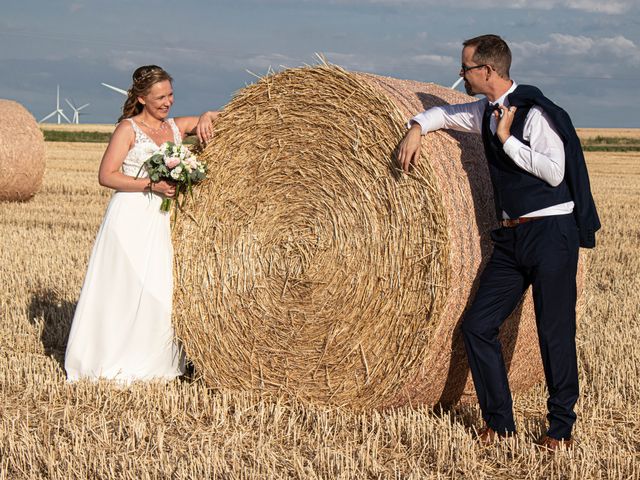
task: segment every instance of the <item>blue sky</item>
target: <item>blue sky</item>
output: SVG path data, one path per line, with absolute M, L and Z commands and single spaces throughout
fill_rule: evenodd
M 494 32 L 506 38 L 513 52 L 512 78 L 521 83 L 535 84 L 570 113 L 577 127 L 640 127 L 639 105 L 637 84 L 640 78 L 640 0 L 510 0 L 508 9 L 499 0 L 328 0 L 283 0 L 179 1 L 3 0 L 0 21 L 0 97 L 19 101 L 39 119 L 54 109 L 56 85 L 60 84 L 62 98 L 71 98 L 75 104 L 91 103 L 81 121 L 88 123 L 111 123 L 118 118 L 124 97 L 101 86 L 100 81 L 128 88 L 133 70 L 141 64 L 160 64 L 173 75 L 176 98 L 173 115 L 186 115 L 223 107 L 237 90 L 256 79 L 247 70 L 263 75 L 271 65 L 274 70 L 316 63 L 315 52 L 323 53 L 329 61 L 350 69 L 450 86 L 457 78 L 462 40 L 481 34 Z M 69 106 L 62 104 L 67 115 L 71 113 Z

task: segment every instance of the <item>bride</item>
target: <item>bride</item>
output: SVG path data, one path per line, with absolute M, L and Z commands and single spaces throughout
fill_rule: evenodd
M 169 118 L 169 111 L 174 101 L 171 76 L 159 66 L 149 65 L 135 70 L 122 115 L 103 156 L 99 170 L 99 184 L 115 190 L 96 238 L 70 331 L 65 358 L 65 367 L 68 380 L 108 378 L 126 383 L 136 380 L 162 379 L 168 380 L 184 374 L 184 357 L 180 344 L 175 340 L 171 320 L 173 284 L 172 273 L 172 251 L 169 214 L 159 211 L 162 198 L 175 195 L 175 186 L 165 181 L 152 183 L 144 171 L 136 178 L 141 166 L 163 142 L 171 141 L 177 144 L 188 134 L 196 134 L 202 143 L 208 141 L 212 134 L 212 123 L 219 112 L 206 112 L 199 117 Z

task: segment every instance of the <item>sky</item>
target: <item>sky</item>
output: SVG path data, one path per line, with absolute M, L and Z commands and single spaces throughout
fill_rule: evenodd
M 132 72 L 139 65 L 158 64 L 174 77 L 175 102 L 172 115 L 197 115 L 208 109 L 222 109 L 237 91 L 269 71 L 317 63 L 316 52 L 346 69 L 451 86 L 459 76 L 461 41 L 485 33 L 497 33 L 509 43 L 513 56 L 511 76 L 516 82 L 536 85 L 551 99 L 568 111 L 577 127 L 640 127 L 640 103 L 637 86 L 640 81 L 640 0 L 310 0 L 177 0 L 172 2 L 153 0 L 1 0 L 0 31 L 0 98 L 15 100 L 23 105 L 39 120 L 56 108 L 56 85 L 60 85 L 62 107 L 69 118 L 73 113 L 63 99 L 67 98 L 77 106 L 88 102 L 80 121 L 84 123 L 115 123 L 121 111 L 124 97 L 100 85 L 102 81 L 125 89 L 130 86 Z

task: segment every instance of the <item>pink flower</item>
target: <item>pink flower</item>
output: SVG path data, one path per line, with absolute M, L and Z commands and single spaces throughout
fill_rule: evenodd
M 165 158 L 164 161 L 165 165 L 170 169 L 174 168 L 181 163 L 181 162 L 180 158 L 176 157 L 173 157 L 169 158 Z

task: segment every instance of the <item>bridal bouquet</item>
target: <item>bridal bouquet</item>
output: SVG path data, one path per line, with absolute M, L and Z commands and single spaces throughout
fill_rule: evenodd
M 151 181 L 156 182 L 163 180 L 176 184 L 175 199 L 177 204 L 180 208 L 179 195 L 187 192 L 192 195 L 192 186 L 201 181 L 206 177 L 206 165 L 198 160 L 196 156 L 184 145 L 171 142 L 165 142 L 153 153 L 151 157 L 144 162 L 139 171 L 137 176 L 139 176 L 143 168 L 145 168 Z M 169 212 L 171 205 L 171 198 L 164 198 L 161 205 L 160 210 L 164 212 Z

